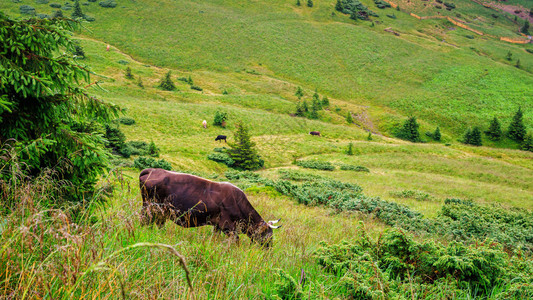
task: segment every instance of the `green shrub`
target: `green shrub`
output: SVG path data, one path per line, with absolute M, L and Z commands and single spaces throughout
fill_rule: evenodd
M 143 141 L 128 141 L 125 145 L 131 149 L 130 155 L 139 155 L 143 156 L 149 154 L 149 144 Z
M 302 292 L 302 288 L 295 279 L 284 271 L 280 269 L 275 269 L 277 277 L 274 283 L 274 288 L 277 295 L 280 299 L 289 300 L 304 299 L 304 293 Z
M 228 117 L 227 113 L 226 112 L 222 112 L 217 110 L 215 113 L 214 119 L 213 121 L 213 125 L 223 127 Z
M 391 192 L 390 191 L 390 195 L 395 197 L 402 198 L 410 198 L 415 199 L 421 201 L 425 201 L 434 200 L 434 197 L 424 192 L 416 190 L 401 190 L 403 191 Z
M 415 117 L 409 117 L 409 119 L 405 121 L 401 127 L 397 129 L 396 130 L 395 135 L 399 138 L 413 142 L 419 142 L 421 141 L 418 129 L 419 128 L 419 124 L 417 122 Z
M 61 4 L 55 3 L 50 3 L 49 6 L 53 8 L 61 8 Z
M 233 166 L 235 162 L 234 161 L 227 153 L 215 152 L 210 154 L 206 157 L 210 160 L 216 161 L 217 162 L 222 163 L 228 166 L 228 167 L 232 167 Z
M 125 75 L 124 75 L 126 79 L 133 79 L 134 77 L 132 73 L 131 68 L 128 66 L 125 71 Z
M 194 90 L 201 91 L 202 91 L 204 90 L 200 87 L 195 85 L 191 85 L 190 88 Z
M 228 143 L 231 148 L 228 152 L 229 156 L 233 159 L 234 162 L 233 167 L 244 170 L 254 170 L 262 168 L 264 165 L 264 160 L 260 158 L 255 147 L 255 143 L 251 141 L 251 136 L 249 133 L 248 128 L 240 122 L 236 124 L 235 139 L 235 143 Z
M 136 123 L 134 119 L 127 117 L 122 117 L 117 119 L 120 124 L 129 125 L 134 125 Z
M 168 91 L 172 91 L 176 89 L 176 87 L 174 83 L 171 78 L 171 71 L 170 71 L 162 78 L 158 87 L 164 90 Z
M 124 65 L 128 65 L 129 63 L 129 61 L 124 60 L 121 60 L 117 61 L 118 63 Z
M 19 8 L 21 14 L 34 15 L 36 14 L 35 8 L 31 6 L 27 5 L 21 5 Z
M 348 155 L 354 155 L 353 143 L 349 143 L 348 146 L 346 153 Z M 342 167 L 341 168 L 342 170 Z
M 106 126 L 105 124 L 105 138 L 107 139 L 108 143 L 108 147 L 113 149 L 113 150 L 117 151 L 123 147 L 126 138 L 124 134 L 120 129 L 118 126 L 115 126 L 107 124 Z
M 148 146 L 148 155 L 149 155 L 153 157 L 159 157 L 160 150 L 152 140 Z
M 468 129 L 465 133 L 462 142 L 466 144 L 477 146 L 482 146 L 481 131 L 479 127 L 475 127 L 472 129 Z
M 233 170 L 229 171 L 225 171 L 225 177 L 229 180 L 246 180 L 252 182 L 260 182 L 263 180 L 262 179 L 258 173 L 255 173 L 251 171 L 242 171 Z
M 335 166 L 329 162 L 325 161 L 307 160 L 301 160 L 296 162 L 296 165 L 306 168 L 322 170 L 333 171 L 335 168 Z
M 533 152 L 533 134 L 530 132 L 526 134 L 523 141 L 521 145 L 521 150 Z
M 508 128 L 507 133 L 508 137 L 513 140 L 517 142 L 522 142 L 525 136 L 526 132 L 526 128 L 523 121 L 523 113 L 521 109 L 521 107 L 519 107 L 512 120 Z
M 110 8 L 114 8 L 118 5 L 117 4 L 114 0 L 107 0 L 99 2 L 99 4 L 101 7 Z
M 41 19 L 48 19 L 51 17 L 47 14 L 44 14 L 41 13 L 37 14 L 37 17 Z
M 371 171 L 367 168 L 363 166 L 358 166 L 346 164 L 341 164 L 340 167 L 341 170 L 350 170 L 360 172 L 369 172 Z
M 49 3 L 49 0 L 35 0 L 35 3 L 40 4 L 45 4 Z
M 163 159 L 159 160 L 157 160 L 151 157 L 145 157 L 141 156 L 134 160 L 134 165 L 137 169 L 142 170 L 148 168 L 161 168 L 166 170 L 170 170 L 172 169 L 171 164 Z

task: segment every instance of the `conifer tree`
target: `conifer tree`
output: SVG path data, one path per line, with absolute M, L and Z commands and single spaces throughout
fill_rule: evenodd
M 369 141 L 373 140 L 371 131 L 368 132 L 367 140 Z
M 73 19 L 79 18 L 83 18 L 84 17 L 84 13 L 83 13 L 80 5 L 79 0 L 76 0 L 75 2 L 73 11 L 72 16 Z
M 344 8 L 343 4 L 341 0 L 337 0 L 335 7 L 336 10 L 341 12 L 345 9 Z
M 309 7 L 313 7 L 313 1 L 311 0 L 307 0 L 307 6 Z
M 498 118 L 494 117 L 490 124 L 488 130 L 484 132 L 489 138 L 490 140 L 497 141 L 501 140 L 502 135 L 503 135 L 500 122 L 499 122 Z
M 137 85 L 142 88 L 144 88 L 143 82 L 141 77 L 139 76 L 138 78 Z
M 189 76 L 187 80 L 187 83 L 190 85 L 194 85 L 194 84 L 193 80 L 191 76 Z
M 347 112 L 347 114 L 346 119 L 347 123 L 351 124 L 355 121 L 354 120 L 352 116 L 352 113 L 351 112 Z
M 309 110 L 308 104 L 306 100 L 304 99 L 302 106 L 302 107 L 304 111 L 304 112 L 308 112 Z
M 481 131 L 479 127 L 475 126 L 477 127 L 474 127 L 471 133 L 471 138 L 470 143 L 471 145 L 480 146 L 482 145 Z
M 410 117 L 409 119 L 405 121 L 403 125 L 399 130 L 397 133 L 397 135 L 399 138 L 413 142 L 419 142 L 421 141 L 418 129 L 419 128 L 419 124 L 417 122 L 415 117 Z
M 520 59 L 518 59 L 515 65 L 516 68 L 520 68 L 521 67 L 520 63 Z
M 441 139 L 441 137 L 440 128 L 437 126 L 433 134 L 433 139 L 436 141 L 440 141 Z
M 506 60 L 511 61 L 512 59 L 512 54 L 509 50 L 506 56 Z
M 61 9 L 54 11 L 53 15 L 52 13 L 52 18 L 62 18 L 64 17 L 63 13 Z
M 521 32 L 527 35 L 529 35 L 529 26 L 530 24 L 528 20 L 525 20 L 523 27 L 521 28 Z
M 321 110 L 322 109 L 321 102 L 317 93 L 315 91 L 315 94 L 313 96 L 312 105 L 312 109 L 316 110 L 317 112 Z
M 299 97 L 297 98 L 300 99 L 304 96 L 304 94 L 302 89 L 299 85 L 295 94 L 295 96 Z
M 159 85 L 160 88 L 164 90 L 171 91 L 175 90 L 176 88 L 176 87 L 171 78 L 171 71 L 169 71 L 161 81 Z
M 533 134 L 530 132 L 524 136 L 524 141 L 522 142 L 521 149 L 525 151 L 528 151 L 533 152 Z
M 301 6 L 301 4 L 300 0 L 297 0 L 296 3 L 297 6 Z
M 524 139 L 526 132 L 526 128 L 523 122 L 523 114 L 520 107 L 519 108 L 517 112 L 516 112 L 510 125 L 509 124 L 508 133 L 509 138 L 517 142 L 522 142 Z
M 129 79 L 133 79 L 135 77 L 132 75 L 131 68 L 129 67 L 127 67 L 125 71 L 125 78 Z
M 355 20 L 359 19 L 358 18 L 358 11 L 355 9 L 354 9 L 351 14 L 350 17 L 350 19 Z
M 326 96 L 324 96 L 322 100 L 322 107 L 329 107 L 330 103 L 328 97 Z
M 257 152 L 255 148 L 255 143 L 251 141 L 251 137 L 249 133 L 247 128 L 240 122 L 235 125 L 236 126 L 235 139 L 236 143 L 229 143 L 229 146 L 232 148 L 227 152 L 234 161 L 234 167 L 245 170 L 253 170 L 258 169 L 263 167 L 264 161 L 260 157 Z
M 354 155 L 353 144 L 354 143 L 349 143 L 348 146 L 346 154 L 349 155 Z
M 301 116 L 301 117 L 305 115 L 305 112 L 301 102 L 298 102 L 296 106 L 296 110 L 295 115 L 297 116 Z

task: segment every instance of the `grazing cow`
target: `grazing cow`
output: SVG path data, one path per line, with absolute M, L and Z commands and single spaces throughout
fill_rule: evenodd
M 186 228 L 207 225 L 213 225 L 216 231 L 221 231 L 238 241 L 238 233 L 247 234 L 252 240 L 266 247 L 270 246 L 273 233 L 272 229 L 281 227 L 272 225 L 280 220 L 265 222 L 263 219 L 251 205 L 243 191 L 230 183 L 224 182 L 214 182 L 197 176 L 160 169 L 149 168 L 141 171 L 139 179 L 143 205 L 142 218 L 143 224 L 151 224 L 155 222 L 158 226 L 162 227 L 167 219 L 171 219 L 177 224 Z
M 218 135 L 215 139 L 215 141 L 223 140 L 227 143 L 226 137 L 227 138 L 225 135 Z
M 321 136 L 320 132 L 318 131 L 312 131 L 308 133 L 311 135 L 316 136 Z
M 203 120 L 202 124 L 204 129 L 208 128 L 207 127 L 207 121 L 205 120 Z

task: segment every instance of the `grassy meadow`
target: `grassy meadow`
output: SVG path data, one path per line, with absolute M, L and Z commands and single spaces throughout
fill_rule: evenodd
M 316 1 L 314 8 L 298 7 L 291 1 L 149 1 L 118 1 L 117 8 L 103 8 L 93 1 L 81 8 L 97 20 L 75 35 L 87 57 L 78 61 L 94 70 L 89 93 L 121 107 L 124 116 L 136 120 L 134 125 L 119 125 L 129 141 L 154 142 L 160 149 L 160 158 L 171 163 L 173 170 L 198 174 L 215 181 L 227 181 L 225 165 L 206 159 L 215 147 L 229 146 L 213 139 L 223 133 L 232 142 L 236 122 L 241 121 L 248 126 L 266 167 L 256 172 L 264 179 L 278 180 L 283 169 L 360 186 L 366 196 L 404 205 L 427 221 L 439 218 L 447 198 L 456 198 L 510 211 L 533 209 L 533 153 L 517 150 L 517 145 L 507 140 L 480 147 L 466 146 L 457 141 L 469 126 L 487 126 L 493 116 L 499 117 L 505 129 L 518 106 L 522 107 L 526 126 L 533 129 L 533 62 L 530 45 L 507 44 L 488 37 L 466 37 L 472 34 L 441 20 L 416 20 L 405 13 L 391 9 L 379 10 L 372 1 L 360 1 L 381 16 L 375 23 L 351 20 L 334 9 L 335 1 Z M 93 206 L 91 214 L 77 224 L 69 221 L 70 207 L 47 210 L 39 203 L 47 200 L 48 180 L 18 187 L 11 193 L 22 205 L 0 221 L 0 299 L 52 298 L 79 299 L 292 299 L 284 296 L 289 274 L 307 299 L 519 299 L 531 294 L 504 294 L 518 278 L 494 285 L 487 294 L 467 286 L 450 292 L 450 278 L 432 281 L 434 289 L 407 278 L 389 278 L 372 286 L 369 290 L 398 291 L 394 296 L 363 296 L 353 293 L 345 282 L 374 282 L 355 273 L 331 272 L 316 257 L 324 242 L 328 245 L 364 240 L 367 236 L 378 244 L 391 226 L 378 216 L 355 210 L 342 210 L 323 204 L 305 205 L 271 188 L 248 182 L 237 182 L 261 216 L 267 220 L 282 218 L 282 228 L 275 230 L 273 248 L 265 251 L 244 236 L 236 244 L 207 226 L 188 230 L 167 222 L 164 228 L 140 226 L 141 199 L 138 187 L 138 170 L 133 167 L 135 157 L 114 159 L 115 167 L 101 182 L 108 192 L 106 203 Z M 503 17 L 489 21 L 491 12 L 471 1 L 454 1 L 463 16 L 492 34 L 516 35 L 513 23 Z M 419 118 L 421 135 L 439 125 L 443 134 L 443 142 L 412 143 L 393 138 L 391 132 L 409 114 Z M 317 120 L 293 116 L 298 99 L 294 94 L 298 86 L 304 87 L 304 97 L 309 103 L 315 90 L 331 102 Z M 33 5 L 39 13 L 52 13 L 52 7 L 24 0 L 20 3 L 1 2 L 0 10 L 16 15 L 21 4 Z M 327 161 L 336 166 L 334 171 L 307 169 L 294 165 L 297 160 Z M 446 245 L 456 245 L 443 236 L 410 232 L 419 243 L 434 239 Z M 156 87 L 169 70 L 178 90 L 164 91 Z M 506 252 L 524 265 L 519 271 L 531 270 L 531 254 Z M 228 112 L 228 127 L 222 128 L 211 125 L 216 111 Z M 339 169 L 345 164 L 369 168 L 369 173 Z M 189 288 L 179 255 L 184 256 L 193 289 Z M 199 92 L 177 78 L 190 78 L 203 90 Z M 530 274 L 525 277 L 524 289 L 533 287 Z M 354 124 L 345 122 L 348 111 L 356 116 Z M 124 78 L 126 67 L 130 67 L 135 79 Z M 401 33 L 398 37 L 384 31 L 388 26 Z M 512 63 L 504 59 L 509 50 L 514 54 Z M 310 136 L 308 131 L 321 131 L 322 137 Z M 353 156 L 345 153 L 351 142 L 354 148 Z M 340 257 L 350 251 L 345 249 L 336 254 Z M 202 127 L 202 120 L 208 120 L 207 130 Z M 513 65 L 520 58 L 520 70 Z M 144 87 L 137 86 L 139 76 Z M 385 16 L 394 13 L 396 20 Z

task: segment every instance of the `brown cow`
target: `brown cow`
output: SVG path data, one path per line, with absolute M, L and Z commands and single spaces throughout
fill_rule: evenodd
M 141 171 L 139 179 L 143 205 L 143 224 L 151 224 L 155 222 L 158 226 L 162 227 L 167 219 L 171 219 L 177 224 L 186 228 L 207 225 L 213 225 L 216 231 L 222 231 L 227 235 L 237 240 L 239 233 L 247 234 L 251 239 L 267 247 L 271 246 L 272 228 L 277 228 L 281 226 L 273 226 L 277 221 L 265 222 L 252 206 L 243 191 L 230 183 L 224 182 L 215 182 L 193 175 L 152 168 Z

